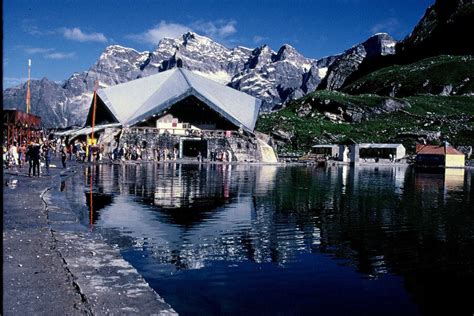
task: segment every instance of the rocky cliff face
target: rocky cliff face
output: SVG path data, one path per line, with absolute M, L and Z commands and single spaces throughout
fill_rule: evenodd
M 411 62 L 424 58 L 445 54 L 460 55 L 474 55 L 474 46 L 472 40 L 467 37 L 474 28 L 474 0 L 437 0 L 434 5 L 428 8 L 424 16 L 415 27 L 411 34 L 397 45 L 397 53 L 402 61 Z
M 47 119 L 47 123 L 51 126 L 69 126 L 74 124 L 77 116 L 81 114 L 80 111 L 74 111 L 74 107 L 70 106 L 71 102 L 76 102 L 75 96 L 69 91 L 64 89 L 59 85 L 45 78 L 38 80 L 32 80 L 30 84 L 32 113 Z M 25 84 L 5 90 L 3 96 L 3 108 L 17 108 L 26 111 L 26 82 Z M 46 104 L 51 106 L 44 106 Z
M 346 86 L 367 75 L 384 68 L 396 65 L 401 65 L 410 64 L 424 59 L 441 55 L 474 55 L 474 46 L 472 40 L 467 38 L 470 30 L 474 29 L 474 0 L 437 0 L 434 5 L 428 8 L 424 16 L 409 35 L 403 40 L 395 45 L 395 54 L 388 54 L 364 60 L 352 74 L 345 79 L 343 86 Z M 424 93 L 425 88 L 417 93 Z M 323 84 L 318 87 L 321 88 L 326 85 Z
M 271 110 L 275 105 L 282 104 L 290 100 L 301 97 L 305 94 L 302 88 L 304 76 L 313 66 L 316 67 L 316 60 L 306 58 L 297 52 L 294 48 L 289 45 L 283 45 L 276 54 L 270 47 L 265 45 L 252 51 L 251 56 L 244 65 L 243 70 L 233 77 L 229 85 L 237 89 L 262 99 L 263 103 L 263 110 Z
M 385 33 L 380 33 L 371 37 L 366 41 L 351 48 L 335 58 L 334 62 L 327 68 L 327 74 L 324 79 L 318 87 L 319 89 L 338 90 L 343 87 L 349 77 L 359 70 L 359 68 L 363 62 L 368 63 L 372 60 L 381 56 L 394 55 L 396 42 L 392 37 Z
M 70 125 L 83 125 L 90 104 L 95 82 L 99 81 L 100 88 L 111 86 L 180 66 L 254 96 L 263 100 L 263 112 L 275 109 L 316 89 L 332 64 L 338 61 L 340 65 L 354 58 L 359 58 L 386 53 L 392 42 L 389 38 L 387 46 L 382 37 L 379 36 L 355 47 L 364 47 L 358 56 L 354 51 L 336 56 L 327 57 L 317 60 L 304 57 L 293 47 L 285 44 L 276 52 L 266 45 L 253 49 L 242 47 L 228 48 L 205 37 L 189 32 L 175 39 L 169 38 L 162 39 L 155 50 L 141 52 L 117 45 L 108 46 L 90 69 L 81 73 L 75 73 L 61 84 L 54 83 L 46 79 L 31 82 L 32 92 L 32 112 L 42 116 L 46 127 L 64 127 Z M 4 107 L 9 108 L 15 107 L 24 110 L 25 84 L 4 91 Z M 351 71 L 348 67 L 331 68 L 332 82 L 339 81 Z

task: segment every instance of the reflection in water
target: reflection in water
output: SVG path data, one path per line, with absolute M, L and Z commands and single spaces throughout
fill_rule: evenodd
M 303 167 L 157 164 L 137 165 L 99 165 L 86 171 L 86 180 L 93 174 L 93 187 L 85 180 L 81 196 L 74 190 L 68 190 L 69 199 L 86 206 L 91 202 L 83 192 L 93 192 L 93 219 L 96 225 L 111 243 L 118 243 L 126 257 L 173 307 L 182 313 L 222 314 L 261 313 L 307 313 L 317 311 L 334 314 L 360 312 L 364 314 L 432 314 L 452 312 L 453 305 L 459 312 L 472 312 L 471 293 L 461 290 L 474 281 L 474 215 L 472 211 L 472 175 L 461 170 L 446 170 L 441 173 L 413 170 L 406 167 L 335 167 L 321 168 Z M 69 188 L 79 185 L 80 178 L 71 178 Z

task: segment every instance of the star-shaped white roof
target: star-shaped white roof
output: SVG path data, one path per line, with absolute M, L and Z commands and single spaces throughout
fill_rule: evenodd
M 154 75 L 103 89 L 98 91 L 97 94 L 117 121 L 123 125 L 130 126 L 161 112 L 189 96 L 194 96 L 237 126 L 253 132 L 261 104 L 261 100 L 239 91 L 181 68 L 175 68 Z

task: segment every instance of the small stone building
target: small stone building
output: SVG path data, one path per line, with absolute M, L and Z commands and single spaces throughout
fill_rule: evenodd
M 96 130 L 101 132 L 103 144 L 105 136 L 114 134 L 113 130 L 100 127 L 116 124 L 116 129 L 120 130 L 119 146 L 141 146 L 148 158 L 153 158 L 156 154 L 157 149 L 165 149 L 172 152 L 178 149 L 180 158 L 192 158 L 200 155 L 204 158 L 210 158 L 212 153 L 227 152 L 233 161 L 261 161 L 276 162 L 276 157 L 268 157 L 268 144 L 257 138 L 253 132 L 261 104 L 259 99 L 181 68 L 176 68 L 158 74 L 103 89 L 97 91 L 95 119 Z M 87 116 L 86 127 L 92 126 L 94 100 Z M 109 137 L 105 144 L 115 146 Z
M 406 156 L 406 148 L 401 144 L 375 143 L 356 143 L 352 140 L 349 140 L 339 146 L 338 160 L 353 163 L 357 163 L 362 160 L 365 162 L 376 162 L 380 160 L 388 160 L 398 161 Z
M 416 144 L 416 162 L 418 165 L 431 166 L 454 167 L 465 167 L 465 155 L 451 146 L 445 143 L 444 145 L 430 145 Z
M 313 145 L 311 149 L 311 154 L 328 156 L 332 158 L 334 158 L 338 156 L 339 152 L 339 146 L 334 144 L 319 144 L 317 145 Z
M 359 157 L 362 159 L 390 159 L 390 157 L 397 160 L 404 158 L 406 154 L 406 148 L 401 144 L 397 144 L 375 143 L 360 143 L 359 146 Z

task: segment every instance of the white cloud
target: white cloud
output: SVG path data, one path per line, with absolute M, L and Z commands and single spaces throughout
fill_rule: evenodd
M 44 58 L 49 59 L 59 60 L 66 59 L 70 59 L 75 57 L 75 52 L 66 53 L 62 52 L 55 52 L 51 53 L 48 53 L 43 55 Z
M 76 27 L 74 28 L 62 28 L 61 30 L 63 34 L 64 37 L 71 40 L 82 42 L 106 42 L 108 41 L 104 34 L 102 33 L 88 33 L 90 34 L 85 33 L 80 29 Z
M 139 42 L 156 45 L 162 39 L 166 37 L 172 38 L 176 38 L 187 32 L 194 31 L 200 34 L 211 38 L 217 41 L 224 41 L 237 32 L 236 26 L 236 22 L 232 20 L 226 21 L 228 20 L 205 21 L 199 20 L 187 25 L 169 22 L 163 20 L 158 24 L 154 26 L 154 27 L 139 34 L 132 34 L 125 36 Z
M 54 51 L 54 49 L 52 48 L 45 48 L 31 47 L 27 47 L 23 50 L 28 54 L 32 54 L 30 55 L 37 54 L 44 54 L 49 53 Z
M 53 48 L 30 47 L 28 46 L 20 46 L 20 48 L 24 50 L 27 54 L 32 55 L 41 55 L 43 58 L 48 59 L 56 59 L 54 60 L 69 59 L 73 58 L 77 55 L 76 54 L 75 52 L 60 52 Z
M 255 44 L 259 44 L 263 42 L 264 41 L 268 40 L 269 38 L 267 37 L 256 35 L 253 37 L 253 41 Z
M 224 20 L 218 20 L 214 21 L 197 21 L 191 24 L 196 31 L 201 33 L 216 40 L 223 40 L 233 34 L 237 32 L 236 26 L 236 22 L 232 20 L 228 21 Z
M 374 25 L 371 29 L 371 33 L 378 33 L 382 32 L 391 33 L 395 32 L 399 27 L 400 23 L 397 18 L 393 17 L 391 17 Z
M 138 34 L 133 34 L 126 36 L 129 38 L 135 40 L 139 42 L 147 43 L 155 45 L 162 39 L 165 37 L 175 38 L 184 33 L 191 31 L 190 27 L 181 24 L 173 23 L 169 23 L 165 21 L 161 21 L 159 24 L 148 30 L 142 33 Z
M 22 30 L 28 34 L 36 36 L 45 34 L 45 32 L 44 30 L 40 30 L 38 26 L 36 24 L 36 20 L 32 19 L 23 19 L 21 22 L 21 26 Z

